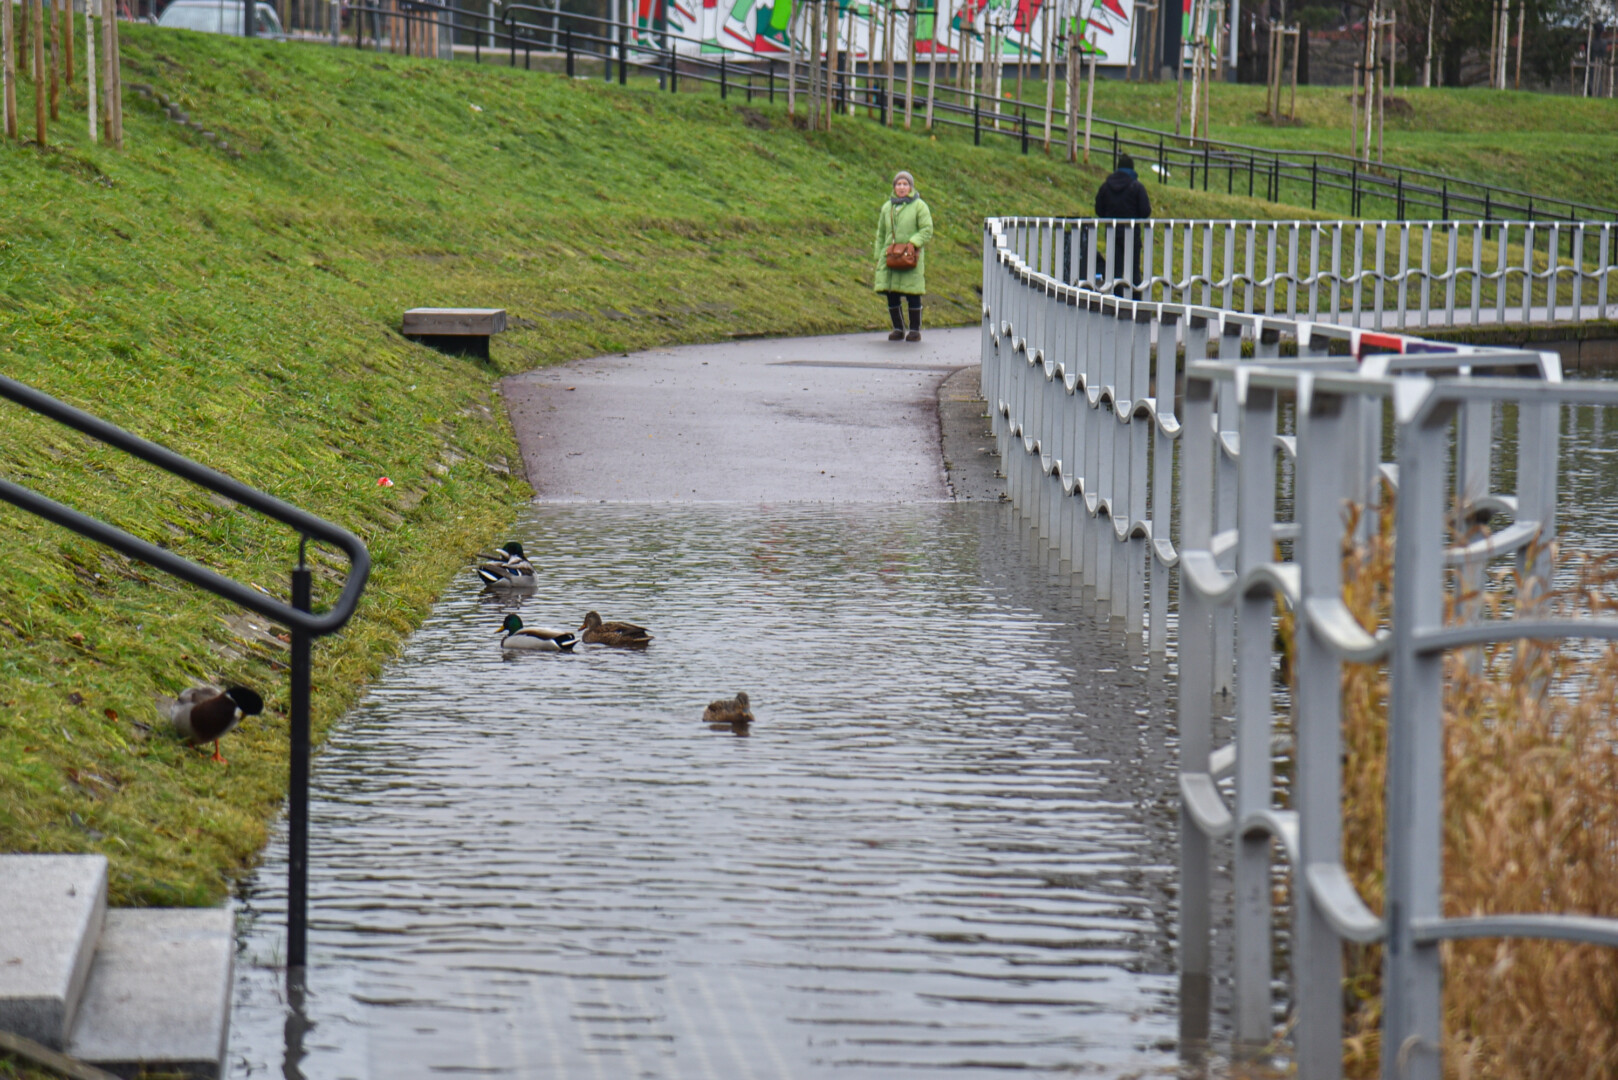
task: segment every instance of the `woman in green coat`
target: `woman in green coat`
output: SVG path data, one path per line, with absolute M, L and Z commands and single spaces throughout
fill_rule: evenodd
M 929 206 L 914 192 L 914 179 L 908 171 L 899 171 L 894 178 L 892 198 L 884 202 L 880 210 L 874 249 L 875 267 L 874 290 L 886 295 L 893 328 L 888 340 L 919 342 L 921 326 L 921 298 L 925 291 L 925 250 L 934 230 Z M 917 253 L 916 267 L 907 270 L 889 269 L 885 256 L 891 244 L 913 244 Z M 907 335 L 901 313 L 901 296 L 908 299 L 910 327 Z

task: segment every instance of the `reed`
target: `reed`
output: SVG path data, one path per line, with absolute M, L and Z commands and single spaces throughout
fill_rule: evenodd
M 1489 646 L 1475 667 L 1463 653 L 1448 660 L 1445 711 L 1444 905 L 1447 916 L 1560 911 L 1618 917 L 1618 648 L 1571 642 Z M 1446 1075 L 1469 1080 L 1548 1077 L 1588 1080 L 1618 1076 L 1618 951 L 1557 942 L 1514 940 L 1448 942 L 1443 951 Z M 1388 684 L 1386 667 L 1349 664 L 1344 670 L 1344 860 L 1367 903 L 1379 910 L 1382 905 Z M 1373 1077 L 1379 1068 L 1380 948 L 1349 946 L 1344 999 L 1353 1002 L 1344 1047 L 1345 1070 L 1352 1077 Z M 1345 598 L 1365 626 L 1387 625 L 1391 606 L 1393 551 L 1391 495 L 1369 541 L 1345 551 Z M 1549 595 L 1545 603 L 1565 614 L 1618 615 L 1618 556 L 1582 560 L 1575 581 Z M 1510 572 L 1496 573 L 1480 600 L 1496 616 L 1508 613 L 1517 585 Z

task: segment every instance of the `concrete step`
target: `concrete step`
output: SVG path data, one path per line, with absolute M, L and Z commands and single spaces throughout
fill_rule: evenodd
M 60 1051 L 66 1045 L 104 923 L 108 860 L 101 855 L 0 855 L 0 1028 Z
M 191 909 L 114 909 L 107 912 L 102 936 L 66 1050 L 71 1056 L 123 1077 L 134 1077 L 143 1070 L 209 1080 L 224 1076 L 234 949 L 234 914 L 227 908 Z

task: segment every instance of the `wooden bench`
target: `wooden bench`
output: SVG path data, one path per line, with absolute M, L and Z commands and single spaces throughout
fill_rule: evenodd
M 401 332 L 406 337 L 450 355 L 477 357 L 486 361 L 490 359 L 489 340 L 492 335 L 505 331 L 507 324 L 505 309 L 414 308 L 404 312 Z

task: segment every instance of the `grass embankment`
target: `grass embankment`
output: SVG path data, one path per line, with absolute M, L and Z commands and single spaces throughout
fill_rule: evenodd
M 828 137 L 794 130 L 780 106 L 753 109 L 529 74 L 299 45 L 279 45 L 126 25 L 126 79 L 169 97 L 236 152 L 223 151 L 131 90 L 126 101 L 127 151 L 91 146 L 84 135 L 82 85 L 68 92 L 49 149 L 0 144 L 7 222 L 0 244 L 0 352 L 5 372 L 361 533 L 377 560 L 371 587 L 351 628 L 316 648 L 316 726 L 323 733 L 423 616 L 435 594 L 476 548 L 499 539 L 525 489 L 493 380 L 499 374 L 578 356 L 738 334 L 800 334 L 877 327 L 885 312 L 867 288 L 873 216 L 895 168 L 914 170 L 941 226 L 929 267 L 935 321 L 975 322 L 981 215 L 1067 211 L 1085 206 L 1101 173 L 847 121 Z M 237 611 L 8 508 L 0 526 L 0 851 L 100 851 L 111 857 L 114 904 L 196 904 L 217 901 L 261 847 L 285 786 L 285 649 L 275 630 L 232 621 Z M 287 532 L 9 407 L 0 434 L 0 472 L 236 577 L 282 593 L 296 543 Z M 239 681 L 264 689 L 270 710 L 227 741 L 228 769 L 179 744 L 157 719 L 152 699 L 203 679 Z M 437 355 L 396 335 L 401 310 L 416 305 L 506 306 L 516 327 L 497 341 L 493 368 Z M 1164 200 L 1176 213 L 1252 216 L 1260 205 L 1178 195 Z M 325 557 L 318 588 L 329 600 L 340 566 Z M 32 118 L 32 93 L 23 86 L 20 115 Z
M 1598 206 L 1618 207 L 1618 177 L 1608 164 L 1618 156 L 1618 100 L 1453 88 L 1425 89 L 1400 87 L 1388 93 L 1383 152 L 1386 163 Z M 1262 85 L 1216 83 L 1209 107 L 1212 139 L 1263 147 L 1350 154 L 1352 114 L 1349 87 L 1298 87 L 1296 123 L 1272 124 L 1264 117 L 1265 89 Z M 1175 127 L 1176 93 L 1175 83 L 1135 84 L 1101 78 L 1096 84 L 1095 115 L 1172 133 Z M 1043 110 L 1044 83 L 1026 80 L 1023 93 L 1032 117 Z M 1112 126 L 1097 122 L 1094 135 L 1109 152 Z M 1347 212 L 1346 195 L 1335 202 L 1323 193 L 1320 208 Z M 1289 182 L 1283 196 L 1308 202 L 1308 184 L 1296 190 Z M 1014 94 L 1014 77 L 1006 79 L 1006 94 Z M 1237 187 L 1246 185 L 1246 174 L 1236 175 Z M 1224 173 L 1215 173 L 1214 183 L 1223 186 Z M 1382 213 L 1381 202 L 1366 212 Z

